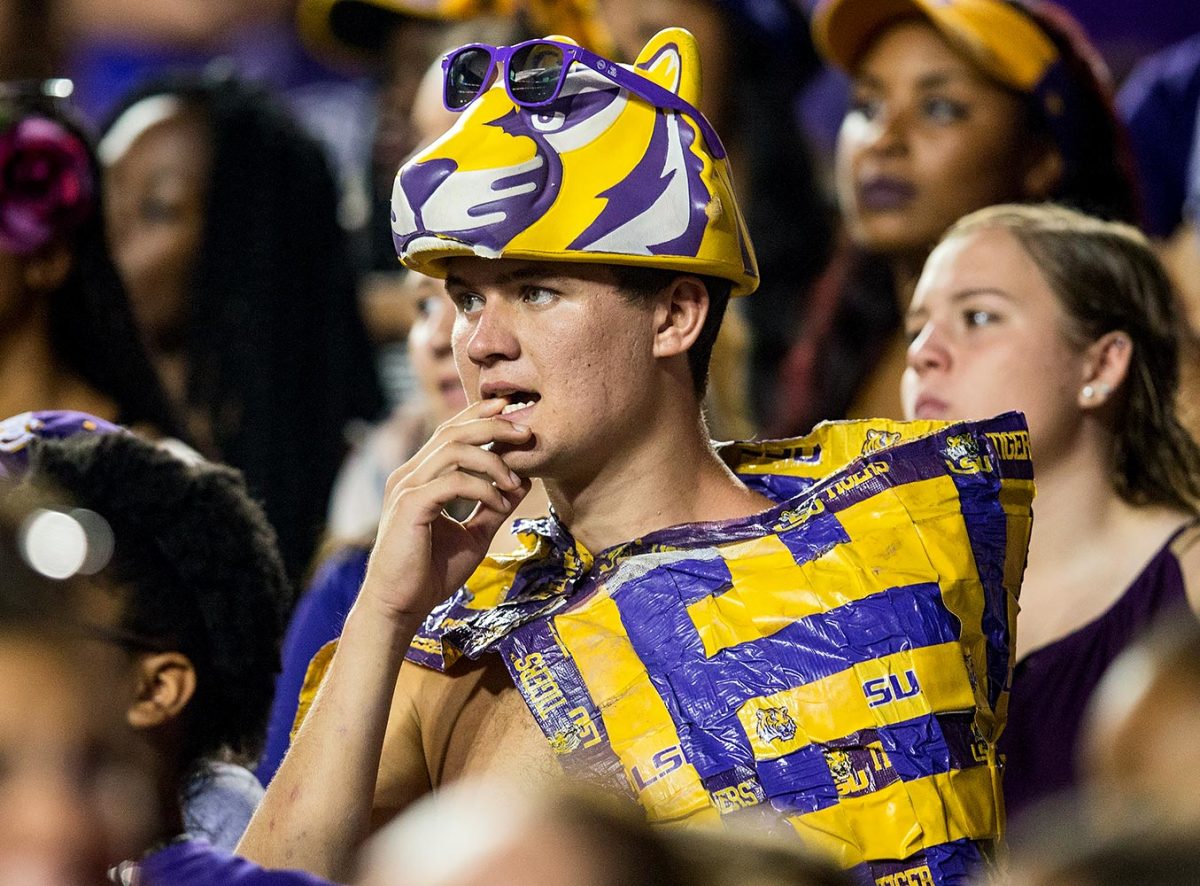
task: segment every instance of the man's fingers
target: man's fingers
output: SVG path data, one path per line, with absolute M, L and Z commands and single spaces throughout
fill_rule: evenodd
M 518 488 L 521 480 L 507 465 L 499 455 L 476 446 L 456 442 L 447 443 L 435 450 L 409 474 L 409 483 L 420 484 L 456 470 L 462 470 L 484 477 L 505 491 Z
M 395 514 L 398 518 L 405 509 L 413 508 L 409 518 L 414 522 L 428 524 L 441 515 L 444 508 L 457 499 L 481 502 L 486 508 L 502 514 L 510 513 L 512 506 L 502 492 L 487 479 L 462 472 L 456 471 L 436 478 L 424 484 L 407 488 L 398 498 Z
M 504 491 L 502 495 L 509 509 L 501 511 L 485 502 L 483 507 L 477 508 L 464 525 L 469 530 L 490 541 L 500 528 L 512 517 L 512 513 L 529 492 L 532 486 L 532 481 L 524 478 L 516 489 Z
M 389 476 L 385 489 L 388 495 L 398 486 L 424 482 L 443 471 L 455 460 L 439 457 L 437 453 L 452 444 L 462 444 L 482 449 L 493 442 L 518 446 L 530 440 L 531 430 L 527 427 L 494 417 L 504 405 L 505 400 L 497 399 L 476 404 L 441 426 L 412 457 Z M 506 468 L 504 473 L 493 477 L 494 481 L 511 489 L 511 481 L 500 482 L 507 474 Z M 476 413 L 486 404 L 482 415 Z

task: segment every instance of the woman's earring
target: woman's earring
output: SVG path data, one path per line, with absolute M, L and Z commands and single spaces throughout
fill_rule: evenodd
M 1081 391 L 1082 397 L 1087 400 L 1091 400 L 1095 395 L 1096 391 L 1092 384 L 1085 384 Z
M 1091 400 L 1097 396 L 1106 397 L 1112 390 L 1108 384 L 1099 381 L 1096 385 L 1089 384 L 1085 384 L 1081 390 L 1082 397 L 1086 400 Z

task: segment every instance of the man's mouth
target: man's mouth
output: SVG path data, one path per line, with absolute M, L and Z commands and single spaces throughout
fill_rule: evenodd
M 507 401 L 500 414 L 505 417 L 514 416 L 533 408 L 540 399 L 540 394 L 529 390 L 489 385 L 482 388 L 481 393 L 486 398 L 501 398 Z

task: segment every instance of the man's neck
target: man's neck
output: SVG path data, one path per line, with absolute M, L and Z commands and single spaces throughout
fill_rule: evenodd
M 772 501 L 746 488 L 722 462 L 713 449 L 698 417 L 686 433 L 672 432 L 669 445 L 657 445 L 652 438 L 637 449 L 607 461 L 599 472 L 582 482 L 570 483 L 548 480 L 544 483 L 557 515 L 570 530 L 573 536 L 589 550 L 596 552 L 658 530 L 687 523 L 729 520 L 756 514 L 772 506 Z

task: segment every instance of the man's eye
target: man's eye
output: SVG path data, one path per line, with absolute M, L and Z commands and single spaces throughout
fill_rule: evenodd
M 528 303 L 536 305 L 542 305 L 551 303 L 557 297 L 557 293 L 551 290 L 536 287 L 532 287 L 524 292 L 524 300 Z
M 476 312 L 482 308 L 484 301 L 482 297 L 475 293 L 463 293 L 453 297 L 456 306 L 461 313 L 468 314 Z

